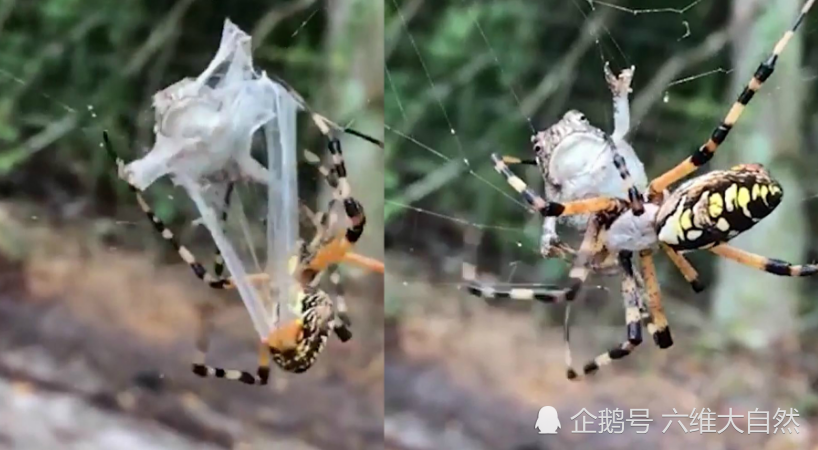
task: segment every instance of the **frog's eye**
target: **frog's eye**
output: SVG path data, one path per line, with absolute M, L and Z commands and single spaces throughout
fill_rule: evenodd
M 542 145 L 540 142 L 536 142 L 533 146 L 533 149 L 535 153 L 540 153 L 542 150 Z
M 578 113 L 577 116 L 577 118 L 580 122 L 587 123 L 588 121 L 586 117 L 583 113 Z

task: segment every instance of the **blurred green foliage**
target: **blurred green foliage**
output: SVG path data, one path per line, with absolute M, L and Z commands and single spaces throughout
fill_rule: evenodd
M 355 61 L 342 55 L 343 47 L 327 50 L 328 7 L 326 2 L 311 0 L 244 0 L 225 2 L 206 0 L 139 0 L 116 2 L 104 0 L 1 0 L 0 5 L 0 195 L 58 204 L 77 198 L 91 198 L 99 206 L 127 196 L 127 188 L 117 180 L 109 160 L 100 147 L 102 129 L 108 129 L 125 160 L 131 160 L 150 148 L 153 142 L 151 97 L 155 92 L 184 77 L 200 74 L 217 50 L 225 17 L 253 36 L 255 66 L 284 78 L 312 104 L 326 92 L 330 72 L 352 66 Z M 159 183 L 150 189 L 153 206 L 168 222 L 192 217 L 193 207 L 172 199 L 170 183 Z M 307 120 L 300 121 L 300 144 L 316 149 L 324 148 L 319 135 Z M 357 18 L 372 7 L 358 1 L 349 8 Z M 342 117 L 326 113 L 341 124 L 360 112 L 346 108 Z

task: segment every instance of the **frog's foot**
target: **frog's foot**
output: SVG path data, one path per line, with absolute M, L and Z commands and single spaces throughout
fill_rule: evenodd
M 605 78 L 612 93 L 616 96 L 626 96 L 632 92 L 631 85 L 635 68 L 635 66 L 622 70 L 617 77 L 610 68 L 610 64 L 606 61 L 604 68 Z

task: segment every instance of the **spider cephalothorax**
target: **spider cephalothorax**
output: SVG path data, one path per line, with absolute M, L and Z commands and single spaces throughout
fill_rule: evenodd
M 541 288 L 503 289 L 483 285 L 472 276 L 468 278 L 468 291 L 477 296 L 535 300 L 549 303 L 574 301 L 600 255 L 616 255 L 623 275 L 622 289 L 625 308 L 627 340 L 586 364 L 581 375 L 593 373 L 613 360 L 625 357 L 642 342 L 641 321 L 645 320 L 649 332 L 660 349 L 672 346 L 670 329 L 661 304 L 661 296 L 652 254 L 661 247 L 696 291 L 703 289 L 695 270 L 681 253 L 704 250 L 772 274 L 786 276 L 808 276 L 818 274 L 818 264 L 797 265 L 747 252 L 731 246 L 727 242 L 768 216 L 782 200 L 783 189 L 760 164 L 744 164 L 692 178 L 673 191 L 667 189 L 709 162 L 755 94 L 772 74 L 779 56 L 816 0 L 807 0 L 794 24 L 777 43 L 771 55 L 762 63 L 719 125 L 714 129 L 709 139 L 678 165 L 653 180 L 643 197 L 630 177 L 614 135 L 610 158 L 600 163 L 615 168 L 628 195 L 576 195 L 564 203 L 544 199 L 529 189 L 524 182 L 511 171 L 507 164 L 524 162 L 516 158 L 491 155 L 495 168 L 524 199 L 547 220 L 567 216 L 590 216 L 581 245 L 569 273 L 570 287 L 559 290 Z M 627 97 L 617 96 L 614 88 L 614 118 L 620 141 L 627 131 L 629 119 L 621 110 L 627 107 Z M 547 162 L 549 171 L 554 172 L 556 152 L 541 145 L 536 164 Z M 566 351 L 567 377 L 574 379 L 580 376 L 571 366 L 571 355 Z M 584 125 L 582 118 L 571 112 L 563 119 Z M 642 279 L 633 260 L 633 253 L 638 253 Z M 464 266 L 464 276 L 474 274 L 476 270 Z M 552 172 L 545 183 L 558 181 Z M 570 155 L 583 155 L 572 147 Z M 561 132 L 564 139 L 571 139 L 570 133 Z M 559 184 L 564 196 L 565 182 Z
M 267 344 L 272 360 L 282 369 L 289 372 L 298 373 L 304 372 L 312 366 L 326 345 L 336 314 L 332 299 L 326 293 L 312 289 L 298 293 L 299 297 L 296 302 L 299 309 L 296 313 L 300 318 L 281 327 L 272 333 L 268 339 Z

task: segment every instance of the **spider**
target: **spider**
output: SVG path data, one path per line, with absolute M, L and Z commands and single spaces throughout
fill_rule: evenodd
M 335 304 L 329 295 L 317 287 L 323 272 L 346 258 L 363 233 L 366 220 L 363 206 L 351 195 L 340 143 L 322 118 L 313 114 L 313 120 L 327 140 L 327 147 L 332 159 L 332 168 L 320 167 L 321 172 L 334 192 L 334 198 L 330 201 L 326 212 L 317 214 L 307 211 L 317 231 L 313 241 L 301 243 L 299 253 L 291 259 L 291 272 L 300 285 L 295 299 L 297 319 L 276 328 L 260 344 L 258 358 L 258 368 L 255 374 L 240 370 L 219 368 L 204 364 L 209 342 L 211 311 L 205 307 L 201 312 L 202 325 L 196 341 L 197 351 L 191 366 L 193 373 L 201 377 L 214 377 L 237 381 L 247 384 L 267 385 L 270 371 L 270 359 L 283 370 L 300 374 L 308 370 L 325 347 L 331 329 L 343 343 L 352 337 L 350 320 L 337 274 L 333 268 L 330 278 L 336 289 Z M 223 276 L 224 262 L 217 250 L 214 265 L 214 275 L 209 273 L 187 248 L 181 245 L 173 234 L 153 212 L 136 187 L 128 183 L 141 208 L 161 236 L 169 242 L 202 282 L 215 289 L 235 289 L 233 280 Z M 350 223 L 345 232 L 338 234 L 329 234 L 335 203 L 340 203 Z M 106 131 L 103 136 L 106 150 L 120 168 L 124 163 L 114 151 Z M 225 205 L 229 204 L 233 186 L 230 182 L 225 193 Z M 250 275 L 251 280 L 264 280 L 267 274 Z M 366 258 L 351 258 L 351 261 L 367 264 Z M 221 218 L 226 221 L 226 207 Z
M 573 216 L 589 216 L 583 239 L 569 273 L 569 287 L 557 290 L 544 288 L 528 289 L 484 286 L 464 267 L 468 292 L 481 297 L 532 300 L 548 303 L 573 302 L 595 264 L 601 259 L 622 268 L 627 340 L 590 361 L 578 372 L 572 368 L 570 352 L 566 350 L 567 378 L 574 380 L 596 372 L 602 367 L 627 356 L 642 342 L 641 319 L 646 318 L 648 331 L 659 348 L 666 349 L 673 344 L 669 325 L 663 310 L 653 257 L 657 246 L 662 248 L 696 290 L 702 289 L 695 271 L 682 253 L 699 250 L 707 250 L 721 257 L 779 276 L 810 276 L 818 273 L 818 264 L 797 265 L 747 252 L 726 243 L 770 214 L 782 200 L 783 190 L 761 164 L 743 164 L 691 178 L 672 191 L 667 189 L 709 162 L 726 138 L 755 94 L 774 71 L 778 58 L 811 9 L 815 0 L 808 0 L 803 6 L 793 25 L 776 44 L 770 56 L 759 65 L 753 76 L 709 139 L 682 162 L 650 182 L 645 195 L 639 192 L 619 151 L 620 143 L 606 136 L 601 137 L 612 154 L 614 165 L 627 191 L 627 200 L 608 193 L 580 199 L 570 198 L 563 202 L 546 200 L 535 193 L 507 167 L 510 162 L 541 165 L 552 156 L 535 136 L 536 161 L 492 155 L 495 169 L 545 220 Z M 624 136 L 629 125 L 616 119 L 624 116 L 617 113 L 617 97 L 615 91 L 615 135 Z M 587 120 L 574 110 L 562 119 L 575 122 L 577 127 L 587 127 Z M 641 276 L 632 260 L 636 252 L 641 266 Z M 647 305 L 642 302 L 641 290 L 646 291 Z M 568 338 L 566 314 L 566 343 Z

